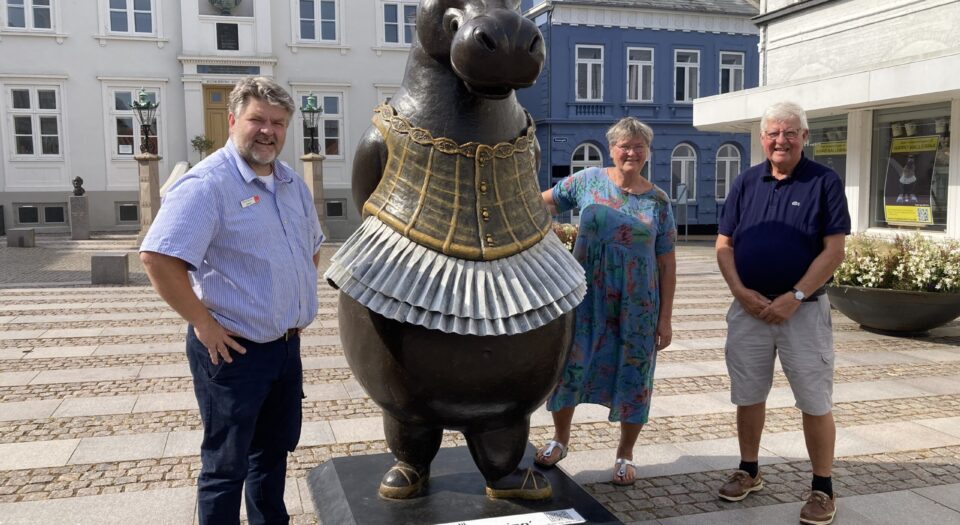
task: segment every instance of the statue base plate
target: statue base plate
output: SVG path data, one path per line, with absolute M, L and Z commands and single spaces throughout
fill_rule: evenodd
M 551 481 L 553 498 L 537 501 L 511 500 L 496 500 L 486 497 L 484 479 L 476 467 L 466 447 L 451 448 L 441 448 L 431 466 L 431 476 L 424 496 L 407 500 L 388 500 L 379 497 L 377 492 L 382 475 L 396 462 L 393 454 L 382 454 L 333 458 L 308 472 L 308 484 L 318 517 L 323 524 L 356 525 L 394 523 L 435 524 L 501 517 L 574 508 L 590 524 L 623 524 L 560 469 L 538 469 Z M 521 466 L 531 465 L 536 450 L 529 443 Z

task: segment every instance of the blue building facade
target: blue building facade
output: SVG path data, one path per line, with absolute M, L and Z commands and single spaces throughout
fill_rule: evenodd
M 542 152 L 539 182 L 544 189 L 585 166 L 612 165 L 605 132 L 612 123 L 625 116 L 635 116 L 653 128 L 655 136 L 645 175 L 670 195 L 678 205 L 678 224 L 702 225 L 701 230 L 708 231 L 717 224 L 718 214 L 732 179 L 750 163 L 750 134 L 699 132 L 692 125 L 692 99 L 758 86 L 758 32 L 749 19 L 759 11 L 747 0 L 704 0 L 689 3 L 660 0 L 523 0 L 524 11 L 539 27 L 545 39 L 548 59 L 535 86 L 518 92 L 519 101 L 533 115 Z

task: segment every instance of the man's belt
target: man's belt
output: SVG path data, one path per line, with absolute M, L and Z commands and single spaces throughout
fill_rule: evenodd
M 826 293 L 826 286 L 824 285 L 819 288 L 811 294 L 804 299 L 803 302 L 812 302 L 817 301 L 820 296 Z M 778 294 L 763 294 L 767 298 L 773 300 L 782 295 L 790 291 L 786 291 Z

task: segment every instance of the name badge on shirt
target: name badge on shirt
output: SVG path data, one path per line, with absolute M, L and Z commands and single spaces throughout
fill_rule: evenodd
M 260 202 L 260 195 L 255 195 L 241 201 L 240 202 L 242 208 L 245 208 Z

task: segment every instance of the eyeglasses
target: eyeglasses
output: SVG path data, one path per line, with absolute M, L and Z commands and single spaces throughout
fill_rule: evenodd
M 767 131 L 763 132 L 763 135 L 770 140 L 775 140 L 782 134 L 786 140 L 791 141 L 797 139 L 800 134 L 801 130 L 797 129 L 787 129 L 789 130 L 773 131 Z
M 619 144 L 614 146 L 622 151 L 627 152 L 641 153 L 646 152 L 647 146 L 642 144 L 633 146 L 619 145 Z

